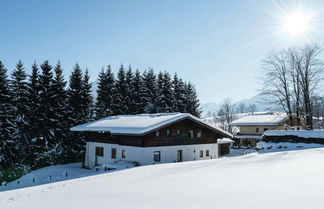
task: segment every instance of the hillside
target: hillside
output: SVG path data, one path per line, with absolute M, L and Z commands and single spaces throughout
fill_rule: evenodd
M 0 193 L 0 202 L 1 208 L 12 209 L 22 209 L 26 208 L 41 209 L 104 209 L 108 208 L 129 209 L 164 209 L 168 208 L 173 209 L 213 208 L 230 209 L 238 208 L 243 209 L 286 209 L 290 208 L 297 209 L 311 208 L 316 209 L 322 209 L 324 204 L 324 160 L 324 148 L 261 154 L 253 154 L 236 157 L 219 159 L 138 167 L 120 171 L 60 182 Z

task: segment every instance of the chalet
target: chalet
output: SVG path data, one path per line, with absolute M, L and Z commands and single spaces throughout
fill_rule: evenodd
M 237 132 L 233 137 L 235 142 L 240 145 L 247 146 L 251 146 L 255 147 L 257 142 L 261 141 L 262 135 L 265 131 L 270 130 L 283 130 L 287 129 L 288 119 L 287 115 L 284 113 L 277 113 L 267 112 L 265 113 L 245 116 L 237 120 L 233 121 L 230 125 L 237 128 Z
M 188 113 L 162 113 L 160 114 L 147 114 L 127 115 L 111 116 L 99 120 L 76 126 L 71 128 L 71 131 L 84 132 L 87 142 L 86 148 L 85 165 L 89 167 L 111 163 L 118 161 L 126 161 L 135 162 L 141 165 L 146 165 L 160 163 L 176 162 L 218 158 L 218 140 L 224 138 L 232 138 L 231 134 L 227 132 L 209 125 Z

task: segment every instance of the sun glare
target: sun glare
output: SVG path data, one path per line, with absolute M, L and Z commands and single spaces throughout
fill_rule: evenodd
M 309 18 L 305 15 L 302 13 L 295 13 L 297 14 L 289 15 L 287 16 L 285 22 L 284 27 L 284 31 L 288 33 L 293 36 L 304 34 L 307 30 L 309 25 Z

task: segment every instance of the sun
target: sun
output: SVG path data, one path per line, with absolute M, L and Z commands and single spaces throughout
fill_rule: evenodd
M 296 14 L 288 15 L 286 17 L 285 22 L 283 26 L 284 31 L 288 33 L 292 36 L 294 36 L 301 35 L 306 33 L 309 27 L 309 17 L 306 15 L 302 13 L 294 13 Z

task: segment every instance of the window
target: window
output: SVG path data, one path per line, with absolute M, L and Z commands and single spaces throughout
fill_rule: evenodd
M 104 149 L 103 147 L 96 147 L 95 150 L 97 158 L 98 157 L 103 157 Z
M 177 129 L 176 132 L 176 136 L 181 136 L 181 129 Z
M 183 160 L 183 154 L 182 150 L 177 150 L 177 162 L 182 162 Z
M 201 138 L 202 136 L 202 131 L 201 130 L 197 130 L 196 132 L 197 138 Z
M 209 157 L 209 150 L 206 150 L 206 157 Z
M 116 159 L 116 148 L 112 148 L 111 151 L 111 157 L 112 159 Z
M 156 130 L 156 136 L 159 137 L 160 135 L 160 131 L 158 130 Z
M 154 162 L 160 162 L 161 155 L 160 151 L 154 151 Z
M 171 136 L 171 130 L 170 129 L 166 129 L 166 132 L 167 136 Z
M 193 132 L 194 134 L 193 130 L 189 130 L 189 132 L 188 130 L 189 138 L 194 138 L 194 136 Z
M 256 133 L 259 133 L 259 128 L 256 128 Z
M 200 150 L 200 157 L 203 157 L 203 150 Z
M 121 152 L 122 155 L 122 158 L 126 158 L 126 150 L 122 150 L 122 154 Z
M 268 128 L 264 128 L 264 132 L 268 130 Z

